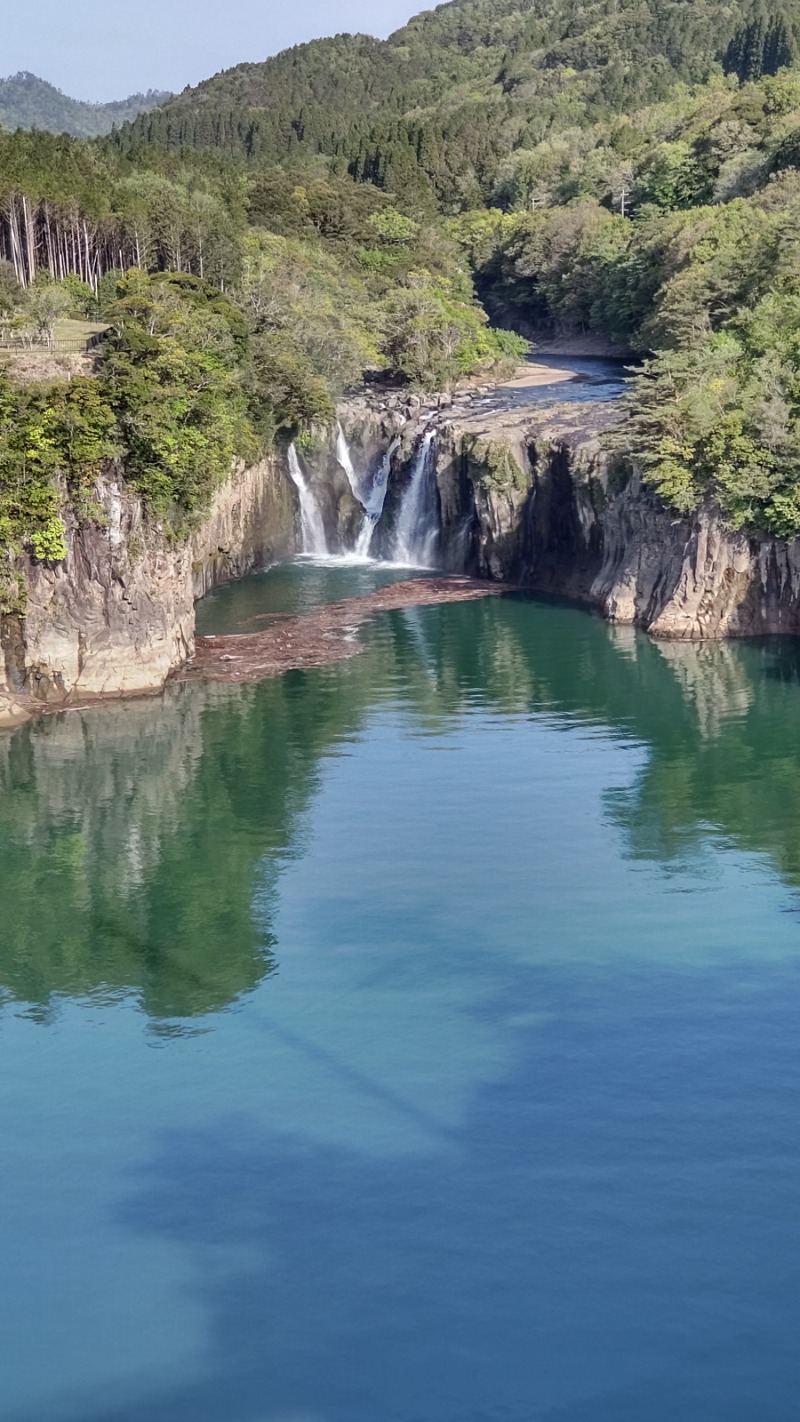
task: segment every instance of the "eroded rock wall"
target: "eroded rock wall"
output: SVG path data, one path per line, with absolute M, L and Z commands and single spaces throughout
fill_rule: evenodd
M 222 583 L 268 566 L 295 551 L 296 499 L 289 479 L 278 457 L 274 456 L 237 473 L 218 491 L 208 515 L 191 540 L 193 597 L 199 598 Z
M 24 616 L 0 618 L 0 727 L 18 724 L 38 708 L 160 689 L 170 673 L 191 655 L 194 645 L 194 599 L 219 583 L 262 567 L 294 550 L 294 504 L 288 482 L 277 460 L 266 460 L 250 469 L 237 472 L 218 489 L 207 517 L 189 540 L 176 541 L 144 515 L 141 504 L 112 473 L 100 480 L 95 494 L 103 516 L 94 523 L 81 525 L 67 517 L 68 558 L 53 567 L 29 561 L 25 567 L 26 597 Z
M 397 440 L 386 515 L 390 522 L 417 443 L 427 428 L 436 428 L 437 473 L 442 519 L 440 556 L 442 568 L 561 594 L 598 606 L 611 622 L 638 625 L 657 637 L 690 640 L 800 632 L 800 540 L 789 543 L 762 534 L 727 530 L 715 506 L 703 506 L 690 518 L 679 518 L 635 478 L 622 489 L 601 435 L 619 416 L 613 405 L 567 405 L 496 412 L 442 409 L 430 404 L 419 409 L 366 408 L 363 403 L 342 412 L 350 441 L 370 459 Z
M 623 490 L 614 490 L 607 457 L 595 443 L 534 436 L 527 448 L 528 488 L 497 489 L 479 469 L 467 479 L 474 492 L 473 534 L 464 559 L 464 570 L 578 598 L 598 606 L 610 622 L 638 625 L 657 637 L 692 640 L 800 632 L 800 542 L 787 543 L 767 535 L 727 530 L 716 507 L 705 504 L 689 519 L 677 517 L 635 479 Z M 461 532 L 449 533 L 446 524 L 444 538 L 450 566 L 458 560 Z M 460 489 L 464 489 L 463 466 L 474 464 L 475 454 L 462 451 Z M 443 509 L 458 508 L 459 497 L 442 496 Z M 452 464 L 443 471 L 445 488 L 452 489 Z
M 759 534 L 727 530 L 714 506 L 701 507 L 690 520 L 677 518 L 656 499 L 635 484 L 610 503 L 602 519 L 603 559 L 589 592 L 611 621 L 635 623 L 661 638 L 694 639 L 800 633 L 800 541 L 787 542 Z

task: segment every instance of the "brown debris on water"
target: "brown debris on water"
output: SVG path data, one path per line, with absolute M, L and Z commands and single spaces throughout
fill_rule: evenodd
M 352 634 L 376 613 L 410 607 L 469 601 L 500 595 L 509 590 L 506 585 L 453 576 L 418 578 L 388 585 L 364 596 L 318 607 L 306 613 L 285 617 L 259 632 L 197 638 L 194 658 L 176 674 L 179 680 L 198 679 L 222 682 L 256 682 L 293 670 L 326 665 L 358 655 L 364 647 Z

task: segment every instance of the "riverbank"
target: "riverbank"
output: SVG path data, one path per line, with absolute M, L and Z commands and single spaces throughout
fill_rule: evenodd
M 518 367 L 513 378 L 500 383 L 497 388 L 501 390 L 524 390 L 544 387 L 577 379 L 580 375 L 577 362 L 574 368 L 555 369 L 549 366 L 532 361 L 531 363 Z
M 11 728 L 46 712 L 160 692 L 171 675 L 247 681 L 351 655 L 349 630 L 401 593 L 383 593 L 360 609 L 326 612 L 293 628 L 283 623 L 248 646 L 195 645 L 195 600 L 222 584 L 304 551 L 332 560 L 366 555 L 389 567 L 427 570 L 480 582 L 470 596 L 490 596 L 499 584 L 558 594 L 592 606 L 611 622 L 636 625 L 656 636 L 687 641 L 800 632 L 800 547 L 762 534 L 730 531 L 710 504 L 681 519 L 642 484 L 635 470 L 610 454 L 608 433 L 624 414 L 625 372 L 600 361 L 582 370 L 576 358 L 549 365 L 534 361 L 503 386 L 424 398 L 409 391 L 363 389 L 338 407 L 339 425 L 311 430 L 306 440 L 230 477 L 217 491 L 207 516 L 188 541 L 176 542 L 144 513 L 118 468 L 99 479 L 95 496 L 103 518 L 88 524 L 69 514 L 66 558 L 57 564 L 25 563 L 25 613 L 0 618 L 0 727 Z M 444 600 L 427 578 L 397 607 Z M 314 513 L 315 540 L 310 540 L 299 490 Z
M 172 676 L 171 681 L 204 681 L 244 684 L 262 681 L 291 671 L 332 664 L 358 655 L 364 648 L 354 633 L 375 614 L 406 608 L 425 607 L 497 597 L 511 590 L 506 585 L 460 577 L 424 576 L 381 587 L 361 597 L 345 599 L 296 616 L 277 617 L 270 627 L 259 632 L 195 638 L 194 652 Z M 18 698 L 5 723 L 0 721 L 0 729 L 13 729 L 32 718 L 68 711 L 85 711 L 104 702 L 139 699 L 160 694 L 161 688 L 136 688 L 104 694 L 69 698 L 57 704 L 24 696 Z

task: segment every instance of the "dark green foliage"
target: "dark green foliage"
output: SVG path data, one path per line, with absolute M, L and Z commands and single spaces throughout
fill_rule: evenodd
M 7 261 L 0 259 L 0 320 L 12 315 L 22 298 L 23 290 L 17 278 L 13 265 Z
M 721 66 L 747 80 L 774 73 L 794 59 L 800 16 L 799 0 L 787 0 L 780 11 L 720 0 L 671 0 L 653 5 L 640 0 L 581 0 L 536 0 L 456 0 L 418 17 L 383 43 L 361 36 L 343 35 L 297 47 L 260 64 L 241 65 L 189 90 L 122 129 L 114 139 L 125 152 L 143 141 L 173 148 L 215 149 L 257 166 L 298 161 L 325 154 L 341 171 L 424 206 L 434 201 L 454 210 L 476 206 L 490 198 L 499 168 L 510 155 L 561 132 L 582 129 L 668 98 L 684 85 L 705 82 Z
M 725 53 L 724 66 L 726 73 L 734 73 L 743 82 L 755 81 L 766 75 L 776 75 L 780 69 L 793 63 L 796 56 L 797 48 L 790 21 L 784 12 L 775 13 L 759 7 L 748 21 L 737 29 Z
M 696 347 L 664 355 L 650 363 L 638 379 L 627 440 L 650 482 L 681 512 L 690 512 L 702 497 L 715 500 L 732 526 L 757 525 L 788 538 L 800 531 L 800 379 L 797 372 L 800 353 L 800 298 L 795 295 L 785 300 L 771 293 L 743 323 L 739 336 L 716 334 Z
M 494 321 L 527 334 L 597 334 L 653 360 L 632 404 L 637 457 L 665 498 L 684 511 L 700 497 L 715 497 L 732 521 L 800 531 L 800 496 L 795 497 L 798 350 L 788 317 L 800 269 L 800 78 L 792 69 L 800 24 L 800 0 L 788 0 L 778 9 L 736 0 L 457 0 L 415 19 L 386 42 L 345 34 L 228 71 L 92 145 L 43 134 L 0 135 L 0 259 L 0 316 L 13 320 L 25 287 L 59 275 L 75 314 L 105 313 L 116 328 L 98 375 L 131 477 L 161 517 L 185 523 L 235 457 L 248 457 L 258 444 L 332 420 L 334 399 L 371 368 L 427 388 L 446 386 L 475 371 L 514 365 L 525 348 L 516 337 L 488 327 L 468 277 Z
M 24 548 L 38 561 L 59 562 L 66 554 L 64 509 L 67 502 L 79 520 L 98 517 L 94 488 L 111 459 L 121 456 L 128 481 L 141 492 L 148 510 L 179 532 L 207 504 L 216 484 L 227 476 L 236 458 L 253 458 L 258 447 L 244 390 L 243 362 L 249 360 L 249 334 L 240 312 L 213 290 L 189 276 L 151 278 L 134 271 L 120 281 L 115 302 L 108 313 L 114 325 L 96 376 L 21 384 L 4 374 L 0 379 L 0 543 L 5 571 Z M 6 576 L 3 586 L 6 609 L 14 599 Z
M 335 408 L 329 388 L 323 379 L 310 368 L 301 351 L 295 344 L 276 333 L 266 333 L 254 341 L 250 390 L 259 415 L 259 433 L 267 443 L 281 431 L 293 432 L 306 424 L 332 424 L 335 418 Z
M 215 486 L 228 475 L 236 458 L 253 458 L 257 452 L 238 366 L 248 339 L 237 311 L 217 293 L 185 275 L 150 278 L 133 271 L 119 283 L 117 299 L 107 313 L 115 328 L 105 347 L 98 374 L 99 386 L 117 420 L 124 452 L 126 477 L 143 495 L 149 509 L 181 526 L 190 515 L 206 506 Z

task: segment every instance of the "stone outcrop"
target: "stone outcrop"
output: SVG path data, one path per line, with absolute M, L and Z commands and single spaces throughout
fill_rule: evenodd
M 728 530 L 714 505 L 701 506 L 689 519 L 677 516 L 635 478 L 620 488 L 601 435 L 620 415 L 614 403 L 573 403 L 540 407 L 512 401 L 504 408 L 457 398 L 453 404 L 425 406 L 358 400 L 341 410 L 342 422 L 354 447 L 371 461 L 397 440 L 383 526 L 376 534 L 376 546 L 389 542 L 391 523 L 414 450 L 426 427 L 437 429 L 437 477 L 442 519 L 441 562 L 444 570 L 513 583 L 578 599 L 598 607 L 611 622 L 638 625 L 657 637 L 690 640 L 800 632 L 800 541 L 788 543 L 765 534 Z
M 689 519 L 678 519 L 635 483 L 608 506 L 603 521 L 603 559 L 589 592 L 611 621 L 635 623 L 660 638 L 694 639 L 800 633 L 800 541 L 785 542 L 763 534 L 727 530 L 714 506 L 703 506 Z
M 191 656 L 194 645 L 194 599 L 224 580 L 258 569 L 294 550 L 295 506 L 288 480 L 276 460 L 266 460 L 252 468 L 238 471 L 217 490 L 208 514 L 191 538 L 178 541 L 145 517 L 141 503 L 112 471 L 97 484 L 96 495 L 103 517 L 88 525 L 67 518 L 67 559 L 54 566 L 28 562 L 24 570 L 26 597 L 24 616 L 0 618 L 0 726 L 17 725 L 36 709 L 158 690 L 170 674 Z
M 614 489 L 610 460 L 590 426 L 590 411 L 580 428 L 573 427 L 580 408 L 563 413 L 564 428 L 553 427 L 553 421 L 528 431 L 525 444 L 503 443 L 526 480 L 502 489 L 486 465 L 492 447 L 475 448 L 462 432 L 452 429 L 439 460 L 447 566 L 578 598 L 598 606 L 611 622 L 638 625 L 656 637 L 692 640 L 800 632 L 800 542 L 788 543 L 767 535 L 729 530 L 714 505 L 701 506 L 691 518 L 678 517 L 634 477 L 625 489 Z M 472 532 L 464 547 L 465 490 L 473 490 Z
M 193 597 L 199 598 L 220 584 L 265 567 L 295 551 L 296 500 L 291 484 L 278 459 L 273 457 L 239 472 L 217 491 L 208 515 L 191 540 Z
M 401 392 L 363 394 L 340 408 L 341 421 L 359 472 L 390 469 L 385 511 L 373 537 L 372 553 L 392 555 L 394 525 L 422 435 L 433 426 L 436 432 L 436 489 L 442 526 L 438 562 L 443 571 L 562 594 L 597 606 L 612 623 L 638 626 L 663 639 L 690 640 L 800 632 L 800 543 L 726 529 L 715 507 L 703 506 L 690 518 L 678 518 L 634 477 L 623 488 L 601 436 L 619 417 L 619 405 L 599 401 L 535 404 L 514 393 L 481 387 L 427 400 Z M 103 516 L 95 523 L 67 527 L 68 557 L 56 567 L 29 562 L 24 571 L 28 595 L 24 616 L 0 618 L 0 727 L 17 725 L 37 710 L 156 690 L 194 651 L 194 600 L 227 579 L 242 576 L 296 551 L 297 496 L 277 456 L 235 474 L 219 488 L 206 517 L 189 539 L 178 541 L 145 517 L 140 503 L 111 470 L 95 491 Z M 363 516 L 330 440 L 321 439 L 303 456 L 333 550 L 353 548 Z

